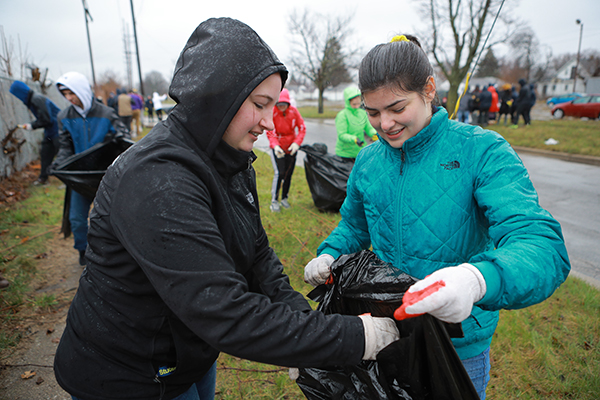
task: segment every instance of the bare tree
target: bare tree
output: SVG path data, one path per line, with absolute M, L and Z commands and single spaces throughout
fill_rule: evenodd
M 149 94 L 155 92 L 160 93 L 158 94 L 163 94 L 168 92 L 169 84 L 165 79 L 161 73 L 157 71 L 151 71 L 145 74 L 144 83 L 145 92 Z
M 591 75 L 589 76 L 595 77 L 600 76 L 600 51 L 592 49 L 587 49 L 583 54 L 581 60 L 581 64 L 584 69 Z
M 539 53 L 539 42 L 535 34 L 531 28 L 525 27 L 514 34 L 510 41 L 511 52 L 519 65 L 525 72 L 525 78 L 528 82 L 531 78 L 531 73 L 536 59 L 538 59 Z
M 291 64 L 294 70 L 315 84 L 318 91 L 318 112 L 323 114 L 323 94 L 326 89 L 351 80 L 348 70 L 352 65 L 353 59 L 359 49 L 350 50 L 346 44 L 347 39 L 351 33 L 352 16 L 340 17 L 327 16 L 305 10 L 301 15 L 294 10 L 289 17 L 290 30 L 293 37 L 293 44 L 291 50 Z
M 12 41 L 7 39 L 4 33 L 3 26 L 0 26 L 0 34 L 1 48 L 2 52 L 0 54 L 0 72 L 3 72 L 7 77 L 12 77 L 14 73 L 14 64 L 13 66 L 14 58 L 14 45 Z
M 495 34 L 490 36 L 488 43 L 484 43 L 493 26 L 496 15 L 504 0 L 422 0 L 422 11 L 430 20 L 427 30 L 430 40 L 423 40 L 431 52 L 444 77 L 448 80 L 450 86 L 447 98 L 447 106 L 449 110 L 454 110 L 458 95 L 458 88 L 469 72 L 483 46 L 489 48 L 504 41 L 510 36 L 514 22 L 505 8 L 500 15 L 494 27 Z
M 115 95 L 117 89 L 122 88 L 124 85 L 122 80 L 116 72 L 110 69 L 103 72 L 100 76 L 95 91 L 95 95 L 102 97 L 103 101 L 107 104 L 110 97 Z

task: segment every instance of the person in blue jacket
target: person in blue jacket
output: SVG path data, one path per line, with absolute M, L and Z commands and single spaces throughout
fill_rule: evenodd
M 31 90 L 28 85 L 20 81 L 14 81 L 11 86 L 9 91 L 26 105 L 34 115 L 36 120 L 31 123 L 22 124 L 18 126 L 28 130 L 44 128 L 44 136 L 41 143 L 40 154 L 41 165 L 39 177 L 33 184 L 36 185 L 47 183 L 48 177 L 47 169 L 56 155 L 59 149 L 58 130 L 57 116 L 60 110 L 51 100 L 46 97 Z
M 431 65 L 415 37 L 402 35 L 392 42 L 375 46 L 362 61 L 359 70 L 359 85 L 370 121 L 381 139 L 360 152 L 348 181 L 347 196 L 342 206 L 340 223 L 318 248 L 318 256 L 305 266 L 305 280 L 314 285 L 322 283 L 330 276 L 330 265 L 336 257 L 372 247 L 378 257 L 420 280 L 408 290 L 420 296 L 418 301 L 405 309 L 407 314 L 428 313 L 446 322 L 462 323 L 465 337 L 452 341 L 482 400 L 489 380 L 489 349 L 498 321 L 500 309 L 519 309 L 547 299 L 568 276 L 570 265 L 560 225 L 548 212 L 540 207 L 537 194 L 519 157 L 505 140 L 495 132 L 449 120 L 446 110 L 435 106 L 436 86 Z M 437 289 L 430 295 L 417 293 L 423 289 Z
M 85 76 L 77 72 L 69 72 L 60 77 L 56 82 L 57 88 L 71 104 L 70 106 L 60 112 L 57 117 L 58 121 L 60 146 L 55 160 L 50 167 L 50 171 L 69 157 L 82 152 L 97 144 L 118 135 L 128 136 L 128 131 L 113 109 L 95 100 L 90 84 Z M 85 265 L 85 252 L 87 245 L 88 221 L 89 210 L 93 200 L 82 195 L 76 191 L 72 191 L 71 195 L 69 213 L 69 220 L 74 238 L 74 247 L 79 253 L 79 265 Z

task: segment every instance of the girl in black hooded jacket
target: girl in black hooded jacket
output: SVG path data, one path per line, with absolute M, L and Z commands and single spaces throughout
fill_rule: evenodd
M 169 94 L 177 103 L 166 121 L 159 123 L 149 134 L 123 154 L 109 168 L 99 188 L 91 217 L 85 269 L 68 315 L 67 325 L 55 357 L 55 374 L 60 385 L 75 398 L 87 400 L 122 399 L 213 399 L 216 373 L 215 362 L 220 351 L 259 362 L 294 367 L 354 364 L 363 359 L 372 359 L 385 346 L 399 337 L 394 322 L 384 317 L 328 315 L 312 310 L 302 295 L 292 289 L 261 225 L 251 147 L 263 131 L 272 129 L 272 110 L 288 74 L 285 68 L 252 29 L 238 21 L 224 18 L 205 21 L 195 30 L 179 57 Z

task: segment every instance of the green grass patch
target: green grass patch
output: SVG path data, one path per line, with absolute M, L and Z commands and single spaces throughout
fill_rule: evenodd
M 37 259 L 42 258 L 47 250 L 47 240 L 58 234 L 63 209 L 64 189 L 61 183 L 55 178 L 50 178 L 51 184 L 43 186 L 32 186 L 28 188 L 29 195 L 25 200 L 9 205 L 0 205 L 0 268 L 3 276 L 10 281 L 9 287 L 0 291 L 0 321 L 3 328 L 0 329 L 0 336 L 7 337 L 12 337 L 11 333 L 3 331 L 10 321 L 18 320 L 21 308 L 30 306 L 47 309 L 53 305 L 53 299 L 46 296 L 35 297 L 33 283 L 37 279 L 42 278 L 37 268 Z M 4 348 L 5 340 L 0 339 L 0 351 Z
M 598 399 L 600 391 L 600 292 L 576 278 L 570 278 L 550 299 L 538 305 L 521 310 L 502 311 L 499 325 L 492 344 L 492 376 L 488 391 L 488 399 Z M 0 244 L 3 249 L 10 248 L 2 253 L 1 266 L 3 273 L 11 282 L 9 288 L 0 291 L 0 349 L 15 346 L 21 335 L 6 328 L 19 317 L 18 311 L 23 307 L 52 308 L 57 300 L 49 295 L 36 295 L 31 283 L 38 273 L 36 255 L 45 251 L 45 238 L 55 233 L 60 223 L 64 191 L 57 180 L 52 179 L 52 185 L 32 188 L 28 200 L 0 208 Z M 290 209 L 282 209 L 280 213 L 272 213 L 269 209 L 271 184 L 273 172 L 269 155 L 257 151 L 258 158 L 254 164 L 257 174 L 257 181 L 262 220 L 272 246 L 280 258 L 294 288 L 305 295 L 313 288 L 303 281 L 303 268 L 316 254 L 317 247 L 339 223 L 340 214 L 319 212 L 315 207 L 302 168 L 296 168 L 289 196 Z M 288 369 L 249 361 L 222 353 L 218 360 L 217 399 L 304 399 L 296 383 L 288 379 Z M 534 126 L 508 131 L 509 136 L 521 131 L 530 132 L 544 122 L 534 121 Z M 549 125 L 571 123 L 587 125 L 596 121 L 551 121 Z M 543 136 L 559 138 L 552 129 Z
M 303 118 L 314 118 L 331 119 L 335 118 L 337 114 L 343 107 L 342 105 L 338 106 L 330 106 L 324 107 L 324 112 L 320 114 L 317 107 L 310 106 L 300 107 L 298 109 Z
M 495 131 L 502 135 L 512 146 L 520 146 L 572 154 L 576 154 L 594 156 L 600 156 L 600 120 L 565 119 L 560 120 L 540 121 L 535 120 L 528 126 L 521 125 L 516 129 L 501 124 L 488 126 L 487 129 Z M 552 138 L 560 142 L 556 145 L 545 145 L 545 140 Z

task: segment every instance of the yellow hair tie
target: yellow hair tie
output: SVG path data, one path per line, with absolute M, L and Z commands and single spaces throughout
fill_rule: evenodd
M 410 40 L 405 37 L 407 36 L 403 35 L 396 35 L 398 36 L 394 36 L 391 40 L 390 43 L 397 42 L 402 42 L 404 41 L 409 42 Z

